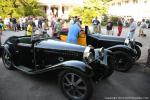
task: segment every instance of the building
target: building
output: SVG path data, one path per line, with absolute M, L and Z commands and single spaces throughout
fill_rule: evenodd
M 150 19 L 150 0 L 112 0 L 109 4 L 109 14 L 112 15 L 118 16 L 129 17 L 133 17 L 134 19 L 139 21 L 140 20 L 143 18 L 148 19 Z
M 49 18 L 53 15 L 57 17 L 65 18 L 68 17 L 69 11 L 71 8 L 79 6 L 82 6 L 83 2 L 83 0 L 70 0 L 72 1 L 68 0 L 39 0 L 38 2 L 40 3 L 45 13 L 47 14 L 48 18 Z

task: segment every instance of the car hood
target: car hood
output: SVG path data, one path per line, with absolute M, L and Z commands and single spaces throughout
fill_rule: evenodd
M 114 36 L 107 35 L 95 34 L 89 34 L 89 36 L 97 39 L 111 41 L 115 41 L 124 42 L 125 40 L 125 38 L 124 37 Z
M 63 50 L 72 51 L 80 52 L 84 52 L 84 51 L 86 47 L 84 46 L 82 46 L 75 44 L 68 43 L 57 40 L 46 39 L 48 40 L 44 40 L 40 41 L 36 47 L 47 49 Z

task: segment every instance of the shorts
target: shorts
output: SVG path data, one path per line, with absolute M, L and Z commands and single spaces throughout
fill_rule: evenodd
M 13 24 L 13 27 L 17 27 L 17 24 Z

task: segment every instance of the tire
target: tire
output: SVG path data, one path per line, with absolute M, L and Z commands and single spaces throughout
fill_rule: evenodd
M 137 53 L 135 57 L 135 61 L 136 61 L 140 58 L 141 54 L 141 50 L 136 44 L 135 49 L 137 52 Z
M 14 68 L 11 57 L 10 53 L 4 49 L 3 53 L 2 54 L 2 60 L 5 67 L 6 68 L 10 70 L 14 69 Z
M 92 81 L 89 77 L 87 77 L 81 73 L 76 71 L 70 70 L 66 70 L 62 71 L 59 75 L 59 79 L 58 79 L 60 87 L 64 95 L 68 98 L 70 99 L 68 100 L 89 100 L 91 97 L 93 92 L 93 88 Z
M 116 51 L 114 52 L 115 56 L 115 68 L 114 69 L 121 72 L 126 72 L 132 68 L 134 60 L 131 58 L 133 57 L 124 52 L 120 51 Z

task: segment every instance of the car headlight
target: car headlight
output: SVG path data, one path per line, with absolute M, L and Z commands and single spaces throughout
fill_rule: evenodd
M 135 39 L 131 39 L 132 44 L 135 45 Z
M 105 51 L 103 47 L 99 49 L 99 54 L 100 58 L 103 58 L 104 57 L 104 53 Z
M 124 43 L 128 45 L 129 43 L 129 39 L 128 38 L 124 40 L 126 41 Z
M 89 47 L 86 47 L 83 55 L 83 59 L 87 62 L 89 63 L 93 62 L 95 58 L 94 51 L 93 49 L 92 51 L 92 48 L 88 46 Z

